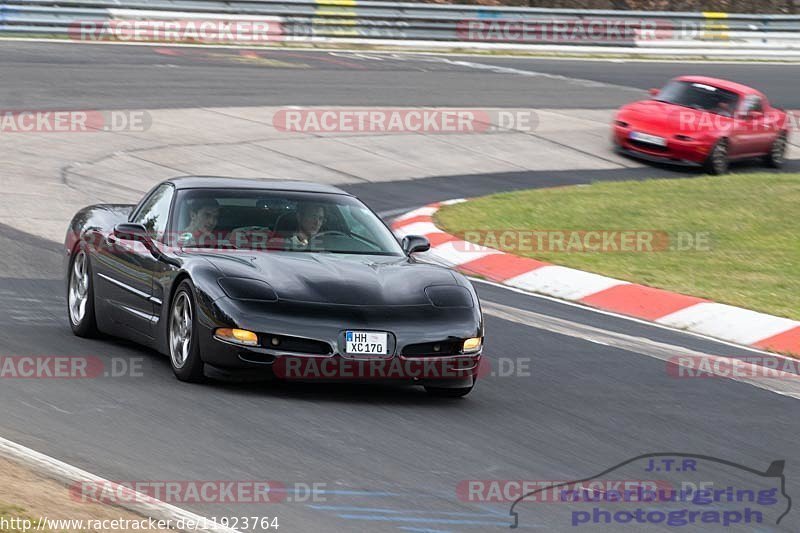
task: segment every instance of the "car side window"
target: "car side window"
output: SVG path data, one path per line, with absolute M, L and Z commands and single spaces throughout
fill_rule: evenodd
M 763 112 L 763 104 L 761 98 L 755 95 L 751 95 L 746 97 L 744 105 L 744 112 L 747 113 L 755 111 L 759 112 Z
M 146 201 L 131 222 L 144 225 L 151 237 L 156 241 L 163 242 L 169 216 L 169 211 L 174 191 L 172 186 L 168 184 L 164 184 L 154 191 Z

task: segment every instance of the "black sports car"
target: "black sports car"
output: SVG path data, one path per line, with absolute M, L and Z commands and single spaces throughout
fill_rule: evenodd
M 131 339 L 168 355 L 177 379 L 197 382 L 208 376 L 269 374 L 286 379 L 406 379 L 425 386 L 429 392 L 446 396 L 464 396 L 474 387 L 481 361 L 483 322 L 478 298 L 470 282 L 456 271 L 415 261 L 413 253 L 430 249 L 425 237 L 407 236 L 399 243 L 389 228 L 358 199 L 335 187 L 313 183 L 205 177 L 183 177 L 165 181 L 148 192 L 138 205 L 95 205 L 77 212 L 70 225 L 65 241 L 65 264 L 69 321 L 76 336 L 92 336 L 99 331 Z

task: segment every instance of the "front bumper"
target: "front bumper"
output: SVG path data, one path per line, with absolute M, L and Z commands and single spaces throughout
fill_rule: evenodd
M 656 156 L 648 153 L 616 146 L 615 150 L 617 153 L 638 159 L 654 163 L 674 165 L 686 167 L 698 167 L 702 166 L 702 163 L 693 161 L 683 160 L 662 156 Z
M 626 155 L 653 162 L 685 166 L 701 166 L 708 157 L 711 147 L 707 141 L 687 140 L 680 140 L 673 137 L 668 139 L 666 148 L 633 141 L 629 137 L 632 128 L 624 128 L 615 124 L 612 139 L 617 151 Z
M 204 362 L 222 372 L 239 373 L 268 373 L 282 379 L 306 381 L 363 381 L 404 380 L 423 384 L 437 381 L 437 386 L 471 386 L 481 370 L 482 352 L 463 354 L 445 350 L 439 353 L 414 350 L 413 356 L 403 352 L 412 345 L 429 344 L 454 344 L 470 337 L 483 337 L 482 319 L 478 308 L 458 308 L 444 309 L 429 307 L 368 309 L 343 306 L 333 314 L 328 306 L 248 302 L 221 298 L 200 315 L 199 341 Z M 387 331 L 390 336 L 387 357 L 344 355 L 344 330 Z M 215 337 L 213 332 L 219 327 L 235 327 L 259 333 L 259 347 L 244 346 Z M 280 345 L 274 347 L 269 340 L 275 337 L 301 339 L 314 348 L 327 347 L 305 351 L 287 350 Z

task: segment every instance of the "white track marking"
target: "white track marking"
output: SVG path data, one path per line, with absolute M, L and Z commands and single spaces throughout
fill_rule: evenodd
M 83 483 L 99 485 L 107 487 L 117 487 L 115 483 L 6 439 L 0 437 L 0 455 L 22 464 L 47 477 L 55 479 L 68 486 Z M 120 487 L 128 497 L 120 499 L 115 505 L 136 513 L 145 517 L 150 517 L 156 520 L 168 520 L 175 524 L 181 521 L 185 523 L 191 521 L 201 526 L 205 524 L 210 527 L 200 527 L 196 529 L 182 529 L 186 533 L 240 533 L 236 530 L 219 525 L 204 517 L 158 500 L 146 495 L 134 492 L 124 487 Z

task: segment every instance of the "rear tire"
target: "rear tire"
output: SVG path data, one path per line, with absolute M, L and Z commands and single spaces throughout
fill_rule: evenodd
M 167 326 L 167 338 L 170 363 L 176 377 L 179 381 L 198 383 L 204 381 L 204 364 L 200 355 L 196 309 L 196 301 L 194 287 L 191 281 L 187 279 L 180 283 L 171 303 Z
M 778 135 L 770 148 L 770 152 L 764 157 L 764 161 L 770 168 L 780 168 L 783 164 L 785 160 L 785 156 L 788 142 L 788 137 L 785 131 Z
M 720 139 L 714 146 L 704 164 L 704 169 L 708 174 L 717 175 L 721 175 L 727 173 L 730 164 L 728 154 L 728 141 L 725 139 Z
M 90 258 L 85 245 L 81 242 L 75 249 L 69 264 L 67 292 L 67 305 L 68 317 L 72 331 L 77 336 L 87 338 L 98 337 L 98 331 L 96 322 L 93 279 Z

